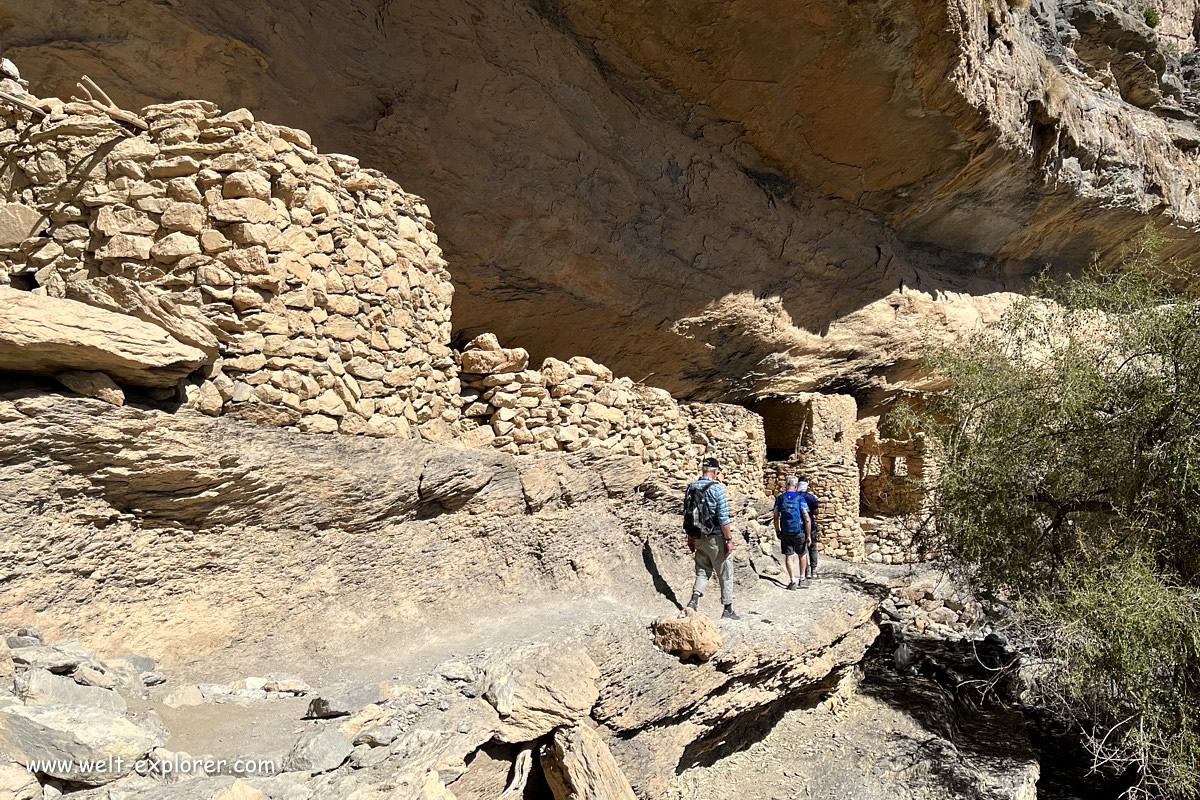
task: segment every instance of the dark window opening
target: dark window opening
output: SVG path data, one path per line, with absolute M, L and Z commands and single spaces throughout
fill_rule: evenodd
M 31 291 L 39 287 L 34 273 L 26 273 L 24 274 L 15 274 L 10 276 L 10 284 L 11 288 L 23 291 Z
M 777 397 L 763 400 L 754 405 L 752 410 L 763 418 L 768 461 L 790 461 L 811 443 L 812 411 L 811 402 L 791 399 L 786 397 Z

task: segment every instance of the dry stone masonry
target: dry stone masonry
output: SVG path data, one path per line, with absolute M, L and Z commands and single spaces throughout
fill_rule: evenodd
M 306 132 L 258 121 L 245 108 L 225 113 L 209 102 L 192 100 L 149 106 L 131 117 L 147 129 L 114 118 L 88 103 L 35 98 L 17 81 L 3 80 L 0 87 L 45 112 L 0 105 L 4 168 L 0 191 L 0 368 L 49 374 L 69 390 L 121 406 L 131 385 L 161 401 L 175 399 L 209 416 L 225 415 L 305 432 L 451 440 L 521 456 L 594 448 L 638 458 L 674 488 L 694 478 L 701 458 L 716 455 L 731 488 L 747 499 L 781 491 L 786 474 L 805 474 L 822 503 L 822 550 L 849 560 L 906 561 L 908 543 L 892 509 L 865 521 L 858 516 L 865 497 L 880 499 L 882 485 L 862 457 L 855 400 L 848 395 L 795 394 L 760 402 L 753 411 L 731 404 L 679 402 L 666 391 L 634 382 L 587 357 L 548 358 L 534 368 L 525 349 L 504 347 L 492 333 L 476 337 L 458 354 L 450 347 L 453 288 L 426 205 L 392 181 L 348 156 L 318 153 Z
M 923 435 L 905 439 L 888 438 L 873 430 L 858 440 L 858 468 L 861 479 L 865 559 L 879 563 L 907 563 L 923 560 L 930 556 L 914 541 L 921 523 L 928 515 L 928 485 L 933 473 Z
M 707 454 L 721 459 L 727 484 L 750 497 L 762 492 L 765 449 L 762 418 L 738 405 L 722 404 L 679 403 L 664 390 L 635 383 L 629 377 L 615 378 L 611 370 L 585 357 L 573 357 L 566 362 L 548 357 L 537 371 L 529 369 L 526 350 L 502 348 L 494 335 L 485 334 L 469 342 L 461 356 L 463 389 L 462 438 L 472 445 L 496 447 L 509 453 L 525 455 L 545 451 L 574 451 L 596 446 L 618 453 L 638 456 L 677 483 L 695 478 L 700 460 Z
M 774 431 L 772 437 L 785 437 L 771 443 L 781 445 L 775 451 L 784 458 L 767 463 L 766 490 L 773 495 L 784 491 L 786 476 L 791 475 L 806 477 L 810 482 L 810 491 L 820 500 L 819 521 L 819 546 L 822 552 L 850 560 L 861 560 L 864 554 L 862 530 L 859 524 L 860 495 L 854 432 L 857 426 L 857 404 L 852 396 L 803 393 L 762 402 L 757 407 Z
M 151 106 L 141 111 L 150 130 L 137 134 L 87 104 L 42 100 L 45 118 L 5 106 L 3 114 L 4 171 L 0 212 L 0 284 L 145 318 L 155 306 L 171 309 L 170 319 L 151 319 L 184 344 L 210 352 L 186 389 L 187 401 L 207 415 L 228 414 L 271 425 L 293 425 L 304 431 L 410 436 L 417 425 L 440 430 L 456 417 L 456 366 L 449 347 L 452 287 L 425 204 L 378 172 L 360 168 L 356 158 L 318 153 L 305 132 L 257 121 L 245 108 L 226 113 L 201 100 Z

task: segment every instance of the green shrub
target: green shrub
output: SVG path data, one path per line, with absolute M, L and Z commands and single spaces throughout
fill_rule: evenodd
M 1151 7 L 1146 7 L 1143 11 L 1144 22 L 1151 28 L 1155 28 L 1161 23 L 1161 14 L 1158 10 Z
M 1186 265 L 1161 261 L 1162 237 L 1148 228 L 1112 269 L 1095 262 L 1082 277 L 1057 284 L 1041 281 L 1038 296 L 1017 303 L 1000 321 L 959 346 L 929 353 L 929 364 L 952 382 L 950 390 L 931 400 L 916 422 L 930 435 L 940 467 L 934 494 L 933 535 L 985 589 L 1001 590 L 1018 604 L 1037 655 L 1052 667 L 1038 685 L 1042 701 L 1081 731 L 1100 762 L 1114 768 L 1136 767 L 1142 779 L 1139 790 L 1185 798 L 1200 798 L 1200 304 L 1196 300 L 1197 275 Z

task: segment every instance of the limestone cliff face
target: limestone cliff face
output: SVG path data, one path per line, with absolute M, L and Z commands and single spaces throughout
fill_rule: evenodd
M 1094 250 L 1111 251 L 1151 217 L 1169 224 L 1179 256 L 1195 251 L 1197 132 L 1187 91 L 1194 41 L 1195 1 L 1163 3 L 1159 28 L 1147 28 L 1140 12 L 1091 3 L 1037 2 L 1025 9 L 996 2 L 747 2 L 602 4 L 590 0 L 286 3 L 274 0 L 188 4 L 0 0 L 0 44 L 41 95 L 68 96 L 79 75 L 87 72 L 129 108 L 179 97 L 207 96 L 226 108 L 247 107 L 312 132 L 320 148 L 351 153 L 428 198 L 456 287 L 454 326 L 463 338 L 487 329 L 540 357 L 587 354 L 626 374 L 699 399 L 741 399 L 812 388 L 838 388 L 866 397 L 920 380 L 912 369 L 924 339 L 961 334 L 999 312 L 1026 274 L 1048 261 L 1076 266 Z

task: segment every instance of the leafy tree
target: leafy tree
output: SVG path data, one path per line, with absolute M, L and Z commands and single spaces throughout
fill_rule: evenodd
M 1196 275 L 1188 265 L 1162 262 L 1163 237 L 1148 227 L 1111 269 L 1097 261 L 1080 277 L 1058 282 L 1042 279 L 1034 295 L 1014 305 L 999 322 L 958 345 L 929 355 L 930 366 L 948 379 L 950 388 L 929 402 L 917 422 L 930 438 L 938 466 L 933 498 L 932 536 L 986 589 L 1003 593 L 1017 604 L 1035 660 L 1027 670 L 1042 701 L 1085 734 L 1100 768 L 1138 770 L 1139 784 L 1132 794 L 1200 798 L 1200 306 Z

